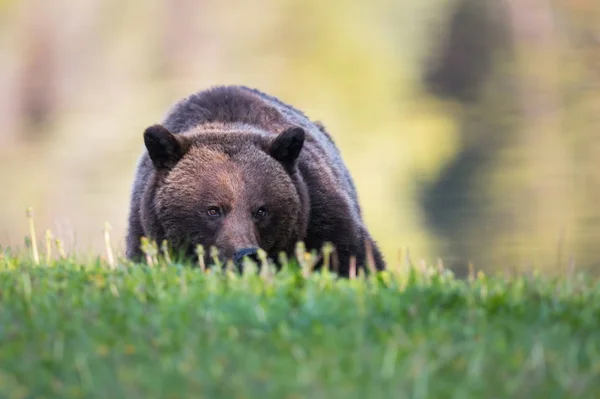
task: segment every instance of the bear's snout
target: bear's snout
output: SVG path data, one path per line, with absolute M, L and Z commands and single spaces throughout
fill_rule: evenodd
M 258 252 L 258 248 L 250 247 L 248 248 L 244 248 L 240 250 L 237 251 L 234 255 L 233 259 L 235 263 L 238 267 L 242 267 L 242 261 L 244 257 L 248 257 L 251 260 L 258 265 L 259 263 Z

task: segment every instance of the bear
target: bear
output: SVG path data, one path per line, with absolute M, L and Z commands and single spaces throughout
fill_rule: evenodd
M 149 126 L 143 131 L 144 150 L 138 161 L 131 192 L 126 241 L 126 256 L 134 261 L 142 259 L 141 238 L 145 237 L 159 243 L 166 239 L 170 246 L 186 256 L 195 257 L 197 245 L 217 248 L 219 259 L 240 265 L 242 258 L 249 257 L 256 261 L 258 249 L 262 249 L 277 266 L 281 251 L 293 257 L 297 242 L 303 242 L 307 251 L 321 251 L 325 243 L 333 244 L 337 275 L 348 277 L 353 256 L 356 270 L 385 270 L 385 262 L 380 250 L 365 225 L 354 182 L 332 137 L 322 122 L 312 122 L 304 113 L 272 96 L 250 87 L 238 85 L 220 85 L 201 90 L 173 104 L 161 122 Z M 319 269 L 323 263 L 322 256 L 314 269 Z M 210 261 L 209 251 L 205 251 L 206 261 Z

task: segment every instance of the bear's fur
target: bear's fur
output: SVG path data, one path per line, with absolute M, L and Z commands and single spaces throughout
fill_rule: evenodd
M 175 104 L 161 123 L 148 127 L 144 133 L 145 151 L 139 161 L 132 190 L 126 248 L 126 255 L 133 260 L 141 258 L 140 239 L 143 235 L 160 244 L 165 238 L 172 247 L 193 256 L 196 245 L 217 247 L 223 260 L 235 258 L 249 248 L 262 248 L 275 261 L 281 251 L 293 256 L 296 243 L 303 240 L 308 250 L 321 250 L 324 243 L 331 242 L 335 248 L 339 275 L 348 276 L 350 256 L 355 255 L 357 268 L 365 267 L 367 258 L 372 258 L 378 271 L 385 268 L 383 257 L 364 224 L 353 181 L 334 142 L 322 124 L 312 122 L 300 111 L 264 93 L 242 86 L 220 86 L 193 94 Z M 366 251 L 370 248 L 372 257 Z

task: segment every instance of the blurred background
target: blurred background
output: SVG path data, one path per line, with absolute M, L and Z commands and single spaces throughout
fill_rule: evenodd
M 0 0 L 0 246 L 22 247 L 27 230 L 25 207 L 33 205 L 39 234 L 47 228 L 64 240 L 67 250 L 102 252 L 104 221 L 113 224 L 113 246 L 122 252 L 134 166 L 143 148 L 142 133 L 147 126 L 160 120 L 170 105 L 185 95 L 218 84 L 243 84 L 263 90 L 305 111 L 310 118 L 324 122 L 336 141 L 354 177 L 367 222 L 391 265 L 409 250 L 412 259 L 436 262 L 438 258 L 461 274 L 469 262 L 486 271 L 541 269 L 552 273 L 571 268 L 600 271 L 600 110 L 600 4 L 595 0 L 263 0 L 241 1 L 178 0 L 24 0 Z

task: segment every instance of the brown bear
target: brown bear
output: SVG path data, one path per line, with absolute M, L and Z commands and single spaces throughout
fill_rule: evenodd
M 304 242 L 307 250 L 321 250 L 326 241 L 334 245 L 339 276 L 348 276 L 351 256 L 356 256 L 356 268 L 365 268 L 369 258 L 377 270 L 385 269 L 384 259 L 364 224 L 353 181 L 333 140 L 321 123 L 311 121 L 300 111 L 260 91 L 242 86 L 218 86 L 191 95 L 175 104 L 161 123 L 148 127 L 143 134 L 145 150 L 138 163 L 132 191 L 125 252 L 130 259 L 141 259 L 140 238 L 144 236 L 159 243 L 166 239 L 172 247 L 192 256 L 197 245 L 217 247 L 222 260 L 233 260 L 238 263 L 242 257 L 255 255 L 260 247 L 276 262 L 281 251 L 293 256 L 297 242 Z

